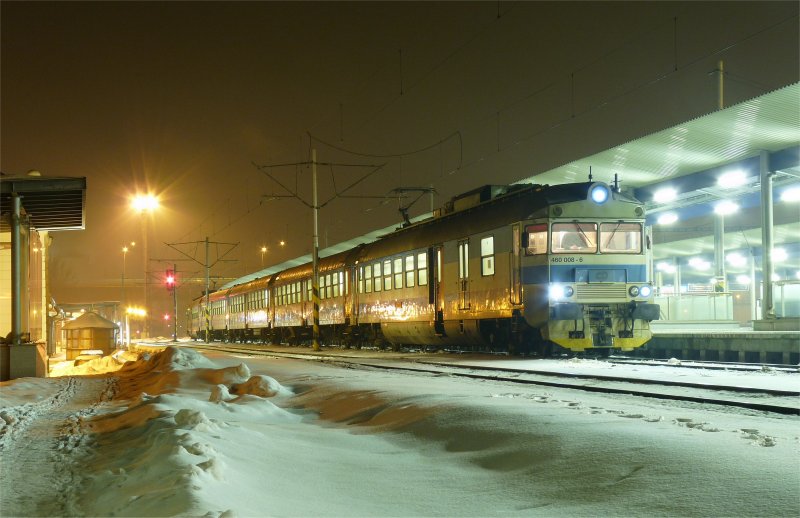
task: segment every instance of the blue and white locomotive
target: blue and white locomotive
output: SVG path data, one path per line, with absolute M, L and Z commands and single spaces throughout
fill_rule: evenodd
M 659 318 L 659 307 L 652 302 L 653 290 L 648 277 L 648 242 L 645 238 L 644 204 L 600 181 L 547 186 L 539 185 L 485 186 L 454 198 L 430 218 L 401 228 L 380 239 L 319 260 L 320 326 L 323 343 L 360 347 L 366 345 L 398 347 L 407 344 L 465 349 L 547 353 L 558 347 L 573 351 L 635 349 L 651 339 L 650 322 Z M 209 334 L 215 340 L 301 343 L 310 340 L 312 316 L 311 263 L 287 269 L 209 295 Z M 190 328 L 194 337 L 205 337 L 205 296 L 194 301 Z

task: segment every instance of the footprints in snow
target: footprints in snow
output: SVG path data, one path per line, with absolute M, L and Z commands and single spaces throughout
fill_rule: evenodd
M 630 413 L 620 410 L 607 409 L 600 407 L 591 406 L 587 408 L 579 402 L 555 399 L 547 395 L 530 395 L 518 393 L 504 393 L 502 394 L 492 394 L 491 397 L 500 398 L 525 398 L 537 403 L 556 403 L 564 405 L 568 409 L 582 410 L 586 408 L 587 414 L 609 414 L 628 419 L 638 419 L 648 422 L 663 422 L 663 416 L 652 417 L 637 413 Z M 743 428 L 734 431 L 744 439 L 755 445 L 765 447 L 774 447 L 777 443 L 776 438 L 763 434 L 758 429 Z M 689 418 L 678 417 L 671 422 L 677 426 L 693 430 L 713 433 L 723 431 L 705 422 L 699 422 Z

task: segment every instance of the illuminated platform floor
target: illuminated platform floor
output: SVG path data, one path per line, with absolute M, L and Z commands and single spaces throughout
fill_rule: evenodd
M 653 339 L 644 347 L 632 354 L 638 357 L 664 358 L 675 358 L 684 360 L 727 361 L 773 364 L 787 364 L 796 365 L 800 363 L 800 331 L 798 327 L 799 319 L 782 319 L 777 326 L 756 322 L 755 328 L 741 328 L 737 323 L 713 322 L 668 323 L 653 326 Z M 779 328 L 781 330 L 759 330 Z

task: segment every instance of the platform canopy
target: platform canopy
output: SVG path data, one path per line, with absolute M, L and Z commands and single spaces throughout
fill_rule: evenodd
M 12 176 L 4 174 L 0 179 L 0 206 L 3 216 L 11 211 L 11 200 L 13 192 L 21 196 L 21 204 L 25 213 L 29 218 L 31 226 L 39 231 L 81 230 L 85 228 L 86 179 L 81 177 L 50 177 L 30 175 L 24 176 Z M 8 231 L 6 217 L 3 217 L 3 230 Z

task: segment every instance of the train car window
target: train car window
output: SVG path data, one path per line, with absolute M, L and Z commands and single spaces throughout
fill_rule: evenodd
M 406 287 L 414 287 L 415 283 L 414 262 L 414 255 L 405 256 Z
M 547 224 L 536 224 L 534 225 L 529 225 L 525 227 L 525 233 L 523 237 L 524 240 L 523 245 L 525 248 L 526 255 L 535 255 L 547 253 Z
M 403 286 L 403 258 L 395 258 L 394 261 L 394 267 L 393 265 L 394 273 L 394 289 L 401 289 Z
M 481 239 L 481 270 L 482 276 L 489 276 L 494 275 L 495 271 L 494 252 L 494 239 L 492 235 Z
M 385 260 L 383 263 L 383 271 L 384 275 L 383 286 L 384 291 L 392 289 L 392 264 L 390 260 Z
M 382 286 L 381 263 L 375 263 L 373 266 L 373 290 L 376 292 L 381 292 Z
M 419 286 L 428 285 L 427 253 L 424 252 L 417 255 L 417 270 L 418 275 L 417 278 L 417 283 Z
M 333 294 L 332 289 L 332 283 L 331 276 L 332 275 L 328 274 L 325 276 L 326 282 L 326 289 L 325 287 L 326 294 L 326 298 L 331 298 L 332 294 Z
M 600 226 L 600 249 L 601 253 L 614 253 L 637 254 L 642 251 L 642 229 L 640 223 L 633 223 L 617 222 L 615 223 L 602 223 Z
M 551 240 L 551 249 L 553 253 L 595 253 L 597 250 L 597 224 L 585 222 L 570 222 L 566 223 L 555 223 L 552 225 Z

